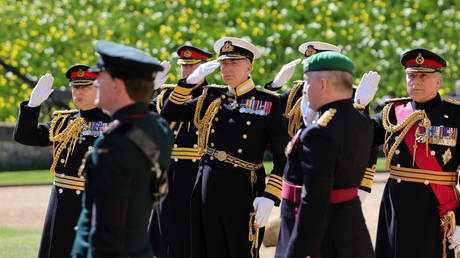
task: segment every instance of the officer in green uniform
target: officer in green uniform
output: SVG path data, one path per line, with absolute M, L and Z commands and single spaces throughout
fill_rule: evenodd
M 157 71 L 164 69 L 155 59 L 136 49 L 108 41 L 98 41 L 94 47 L 100 55 L 100 60 L 96 67 L 91 68 L 90 71 L 99 73 L 99 80 L 95 81 L 98 90 L 96 102 L 98 106 L 107 110 L 112 116 L 112 122 L 106 132 L 95 142 L 93 152 L 86 155 L 80 172 L 85 174 L 87 189 L 83 198 L 83 208 L 78 223 L 77 233 L 72 252 L 73 257 L 153 257 L 147 230 L 152 208 L 167 191 L 167 177 L 165 172 L 168 168 L 173 139 L 169 126 L 163 119 L 149 112 L 148 105 L 154 86 L 153 81 Z

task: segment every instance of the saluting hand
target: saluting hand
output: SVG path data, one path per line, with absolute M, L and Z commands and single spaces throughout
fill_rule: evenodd
M 362 78 L 358 87 L 355 94 L 354 103 L 360 105 L 367 106 L 374 97 L 376 92 L 378 88 L 378 84 L 380 80 L 380 75 L 376 72 L 370 71 L 369 73 L 365 73 Z
M 36 107 L 41 105 L 49 96 L 53 91 L 52 86 L 54 79 L 54 78 L 51 74 L 47 73 L 40 78 L 38 82 L 35 86 L 31 94 L 28 104 L 29 107 Z
M 168 79 L 169 78 L 168 73 L 171 67 L 170 62 L 168 61 L 163 61 L 160 63 L 163 67 L 163 71 L 158 72 L 154 80 L 154 90 L 157 89 L 165 83 Z
M 200 65 L 194 72 L 187 77 L 186 82 L 188 84 L 197 84 L 201 82 L 207 75 L 211 73 L 220 66 L 220 62 L 217 61 L 219 60 L 214 60 Z
M 280 88 L 290 80 L 293 75 L 295 71 L 296 66 L 301 62 L 301 59 L 297 59 L 293 61 L 292 61 L 287 64 L 283 65 L 283 66 L 280 71 L 275 77 L 275 78 L 272 83 L 272 88 Z

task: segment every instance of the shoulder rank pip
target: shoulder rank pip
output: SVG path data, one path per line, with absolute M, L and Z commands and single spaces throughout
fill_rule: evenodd
M 328 124 L 332 119 L 335 115 L 337 111 L 336 109 L 332 108 L 330 108 L 318 119 L 317 124 L 322 127 L 326 127 Z

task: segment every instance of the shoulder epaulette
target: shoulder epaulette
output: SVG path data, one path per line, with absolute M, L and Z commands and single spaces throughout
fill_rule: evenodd
M 210 88 L 222 89 L 226 89 L 229 87 L 226 85 L 221 85 L 213 84 L 209 84 L 211 85 L 207 85 L 203 87 Z
M 317 124 L 322 127 L 326 127 L 328 124 L 332 119 L 335 115 L 337 111 L 336 109 L 332 108 L 330 108 L 318 119 Z
M 448 98 L 444 98 L 443 101 L 450 104 L 456 105 L 460 105 L 460 101 L 459 101 L 455 99 Z
M 271 91 L 261 87 L 256 87 L 256 90 L 269 94 L 276 96 L 279 96 L 279 94 L 273 91 Z
M 70 114 L 74 114 L 80 112 L 77 110 L 63 110 L 61 111 L 57 111 L 53 112 L 53 116 L 62 115 Z
M 410 98 L 412 97 L 404 97 L 400 98 L 395 98 L 387 99 L 385 100 L 385 104 L 397 102 L 405 102 L 413 100 Z
M 173 89 L 178 85 L 174 84 L 164 84 L 160 86 L 160 89 Z

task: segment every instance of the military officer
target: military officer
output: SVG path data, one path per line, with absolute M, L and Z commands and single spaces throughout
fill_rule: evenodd
M 306 74 L 306 83 L 304 87 L 304 93 L 308 98 L 310 108 L 315 111 L 319 111 L 321 115 L 315 124 L 301 130 L 294 144 L 289 147 L 290 170 L 303 171 L 302 193 L 298 215 L 286 252 L 285 257 L 358 257 L 374 257 L 372 246 L 369 234 L 365 224 L 357 192 L 369 159 L 373 137 L 373 129 L 371 121 L 367 116 L 354 108 L 351 100 L 354 65 L 349 58 L 336 52 L 328 51 L 310 57 L 305 70 Z
M 276 257 L 283 257 L 293 230 L 300 202 L 302 179 L 303 181 L 303 173 L 294 169 L 289 169 L 291 160 L 288 159 L 284 174 L 281 210 L 281 218 L 282 216 L 277 244 Z M 285 115 L 288 120 L 288 126 L 289 134 L 293 136 L 291 145 L 295 143 L 298 137 L 295 137 L 296 132 L 299 132 L 299 127 L 304 128 L 312 124 L 317 118 L 317 112 L 311 110 L 308 106 L 308 99 L 302 97 L 301 89 L 304 85 L 304 80 L 293 87 L 293 89 L 281 95 L 282 103 L 285 103 Z M 370 72 L 363 75 L 359 86 L 353 90 L 353 97 L 356 109 L 367 111 L 364 107 L 371 101 L 376 91 L 380 77 L 376 72 Z M 358 192 L 361 201 L 364 202 L 366 195 L 371 191 L 378 149 L 374 148 L 372 152 L 360 186 Z M 333 45 L 323 42 L 307 42 L 299 46 L 299 51 L 305 55 L 304 64 L 307 64 L 307 59 L 319 53 L 327 51 L 332 51 L 340 53 L 340 49 Z M 272 85 L 278 81 L 276 78 L 283 78 L 283 82 L 291 79 L 292 73 L 285 76 L 288 70 L 292 67 L 292 63 L 285 65 L 277 75 Z M 304 78 L 309 77 L 304 72 Z M 305 71 L 308 67 L 309 66 L 305 66 Z M 302 112 L 304 115 L 302 119 Z
M 112 116 L 112 121 L 107 131 L 94 143 L 94 151 L 86 155 L 83 168 L 79 171 L 85 174 L 87 187 L 83 200 L 83 208 L 78 223 L 78 228 L 72 252 L 72 257 L 153 257 L 147 231 L 152 208 L 167 191 L 167 177 L 165 172 L 168 167 L 173 141 L 172 132 L 168 129 L 169 125 L 160 117 L 149 112 L 148 105 L 154 87 L 153 82 L 156 72 L 163 68 L 156 60 L 137 49 L 108 41 L 101 40 L 96 43 L 95 49 L 101 58 L 96 67 L 92 67 L 90 71 L 98 73 L 100 78 L 96 81 L 97 91 L 96 105 L 107 110 Z
M 166 257 L 171 257 L 186 258 L 191 256 L 190 209 L 190 200 L 198 169 L 198 164 L 201 157 L 199 154 L 197 128 L 192 120 L 185 120 L 181 121 L 173 121 L 171 124 L 175 139 L 171 158 L 171 162 L 168 172 L 169 193 L 153 213 L 150 224 L 149 231 L 154 255 L 161 258 Z M 213 56 L 210 52 L 191 46 L 181 46 L 176 50 L 179 58 L 177 63 L 180 65 L 182 78 L 186 78 L 201 65 L 207 62 Z M 151 103 L 156 112 L 160 113 L 164 103 L 174 89 L 175 85 L 162 85 L 160 94 Z M 189 94 L 188 98 L 194 99 L 201 95 L 205 86 L 208 84 L 205 78 L 197 84 Z
M 97 74 L 86 71 L 90 67 L 83 65 L 75 65 L 67 70 L 66 75 L 72 88 L 72 98 L 79 110 L 55 111 L 53 121 L 42 124 L 37 123 L 40 112 L 40 106 L 52 92 L 53 77 L 50 73 L 42 76 L 33 90 L 29 101 L 25 101 L 20 104 L 20 110 L 14 133 L 14 139 L 23 144 L 34 146 L 48 146 L 53 145 L 53 161 L 50 170 L 54 177 L 54 184 L 52 188 L 48 207 L 43 228 L 38 257 L 70 257 L 70 252 L 75 235 L 75 228 L 81 209 L 81 193 L 85 190 L 84 180 L 78 176 L 77 172 L 85 152 L 92 146 L 94 141 L 108 124 L 110 117 L 95 105 L 96 89 L 93 83 L 97 78 Z
M 376 243 L 376 257 L 454 257 L 453 248 L 457 252 L 460 248 L 459 244 L 460 234 L 455 222 L 459 219 L 458 201 L 456 197 L 457 169 L 460 163 L 460 150 L 457 144 L 457 134 L 460 127 L 460 109 L 459 102 L 448 99 L 441 99 L 438 90 L 442 83 L 442 70 L 447 64 L 443 58 L 428 50 L 419 48 L 410 50 L 402 54 L 401 61 L 406 74 L 407 91 L 410 97 L 388 100 L 383 112 L 375 116 L 375 144 L 382 144 L 387 157 L 386 165 L 390 172 L 390 177 L 386 184 L 381 202 Z
M 256 87 L 250 75 L 253 61 L 261 56 L 255 45 L 239 38 L 225 37 L 218 40 L 214 46 L 215 52 L 219 54 L 218 60 L 203 64 L 188 77 L 180 80 L 162 111 L 162 115 L 171 121 L 195 117 L 199 125 L 199 148 L 206 154 L 202 156 L 192 199 L 192 241 L 192 257 L 254 257 L 258 255 L 258 228 L 266 225 L 272 207 L 280 203 L 282 172 L 285 162 L 283 150 L 288 140 L 287 130 L 283 119 L 278 95 Z M 208 92 L 195 100 L 185 102 L 192 88 L 207 75 L 216 69 L 220 64 L 223 79 L 228 86 L 207 86 Z M 274 159 L 274 168 L 265 187 L 265 173 L 262 161 L 264 152 L 269 142 Z M 197 232 L 202 233 L 201 238 Z

